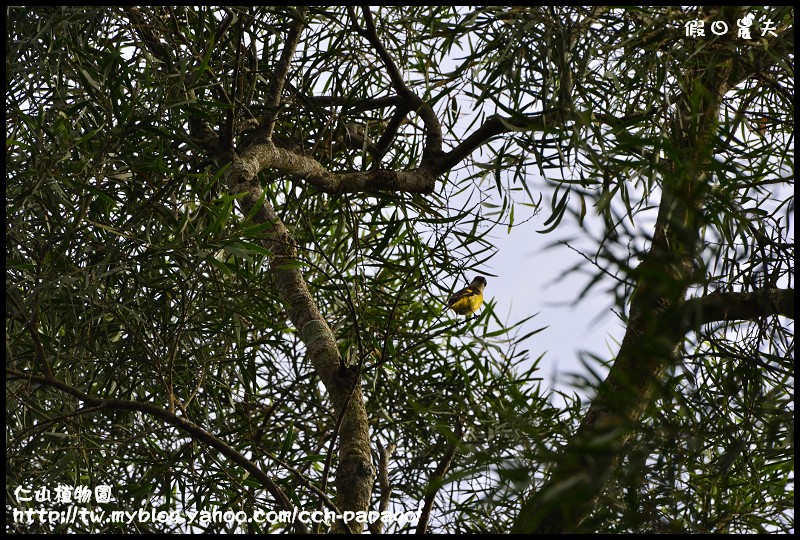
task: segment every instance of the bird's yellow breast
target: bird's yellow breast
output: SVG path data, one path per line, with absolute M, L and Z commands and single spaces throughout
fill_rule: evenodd
M 483 300 L 483 295 L 480 291 L 476 291 L 470 288 L 468 288 L 451 298 L 449 304 L 449 308 L 454 310 L 457 315 L 465 315 L 473 313 L 479 309 Z

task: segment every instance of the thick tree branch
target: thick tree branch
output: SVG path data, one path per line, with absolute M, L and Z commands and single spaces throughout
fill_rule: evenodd
M 451 151 L 426 159 L 415 171 L 394 171 L 379 168 L 379 158 L 384 155 L 407 114 L 403 106 L 399 106 L 374 149 L 375 167 L 367 172 L 332 173 L 312 157 L 299 154 L 274 145 L 269 142 L 249 146 L 241 155 L 242 164 L 251 178 L 264 168 L 276 169 L 304 179 L 325 193 L 334 194 L 386 191 L 409 193 L 430 193 L 434 190 L 436 178 L 449 171 L 483 145 L 498 136 L 509 132 L 538 131 L 553 127 L 552 110 L 529 115 L 516 119 L 492 116 Z M 364 101 L 363 108 L 397 105 L 395 98 L 377 98 Z M 353 110 L 363 107 L 355 104 Z M 331 98 L 329 103 L 339 103 Z M 572 119 L 576 114 L 567 114 Z
M 262 169 L 269 168 L 276 169 L 293 175 L 298 178 L 304 178 L 311 184 L 322 191 L 332 194 L 392 191 L 411 193 L 431 193 L 435 186 L 435 178 L 426 168 L 413 171 L 373 170 L 367 172 L 331 173 L 315 160 L 278 147 L 269 142 L 251 146 L 245 150 L 237 161 L 237 167 L 242 178 L 254 178 Z
M 431 159 L 414 171 L 398 171 L 382 169 L 374 169 L 367 172 L 332 173 L 314 159 L 276 146 L 270 142 L 252 145 L 242 152 L 239 163 L 243 178 L 253 178 L 262 170 L 267 168 L 276 169 L 306 180 L 321 191 L 331 194 L 356 193 L 387 191 L 410 193 L 430 193 L 434 190 L 436 178 L 449 171 L 478 148 L 496 136 L 513 131 L 546 129 L 548 122 L 542 113 L 527 117 L 525 124 L 496 116 L 490 118 L 453 150 L 437 158 Z M 403 118 L 402 113 L 394 116 L 389 128 L 394 124 L 399 125 Z M 381 138 L 376 149 L 380 152 L 386 142 Z
M 337 506 L 344 511 L 366 511 L 369 506 L 375 471 L 372 465 L 368 421 L 361 386 L 353 383 L 352 377 L 343 376 L 340 369 L 342 363 L 334 335 L 318 308 L 297 264 L 298 254 L 294 240 L 268 200 L 262 197 L 263 191 L 255 175 L 260 169 L 243 156 L 242 160 L 235 157 L 233 166 L 229 171 L 228 181 L 230 193 L 246 193 L 240 200 L 244 214 L 249 214 L 255 209 L 254 222 L 272 224 L 271 234 L 262 244 L 274 254 L 270 266 L 277 291 L 285 304 L 288 316 L 306 347 L 308 358 L 330 395 L 337 417 L 341 418 L 339 461 L 336 477 L 337 493 Z M 244 153 L 259 149 L 278 155 L 277 159 L 293 159 L 299 157 L 289 152 L 280 153 L 271 143 L 253 146 Z M 334 526 L 334 530 L 340 532 L 360 532 L 363 524 L 352 522 L 348 525 L 338 522 Z
M 752 320 L 763 317 L 778 315 L 795 320 L 794 289 L 767 289 L 750 292 L 736 292 L 714 293 L 704 296 L 687 300 L 682 310 L 682 318 L 685 330 L 689 330 L 709 323 L 738 320 Z
M 674 319 L 675 313 L 681 313 L 688 287 L 693 282 L 691 272 L 693 256 L 698 251 L 700 223 L 698 219 L 708 183 L 704 175 L 714 155 L 714 139 L 719 119 L 719 107 L 723 95 L 729 88 L 735 48 L 720 41 L 712 46 L 706 45 L 695 51 L 695 62 L 686 68 L 684 86 L 695 90 L 693 95 L 683 95 L 672 117 L 670 136 L 672 162 L 662 181 L 662 195 L 651 246 L 634 274 L 637 284 L 630 301 L 630 315 L 626 332 L 617 357 L 606 379 L 600 386 L 576 433 L 570 440 L 544 486 L 524 504 L 511 532 L 561 533 L 576 530 L 601 493 L 607 480 L 619 465 L 626 445 L 651 402 L 665 369 L 678 358 L 684 330 Z M 732 25 L 740 8 L 724 8 L 723 15 Z
M 115 410 L 137 411 L 160 419 L 167 423 L 184 431 L 200 441 L 217 450 L 247 471 L 262 484 L 282 508 L 292 512 L 294 507 L 290 499 L 274 481 L 254 463 L 246 458 L 223 441 L 196 424 L 168 410 L 144 403 L 129 400 L 96 398 L 84 393 L 70 385 L 55 378 L 38 376 L 13 369 L 7 368 L 5 373 L 8 378 L 28 381 L 52 387 L 72 396 L 89 406 Z M 295 523 L 297 530 L 302 533 L 308 533 L 307 527 L 298 519 Z

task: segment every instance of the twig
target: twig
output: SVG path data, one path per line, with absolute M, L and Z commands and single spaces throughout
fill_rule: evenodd
M 392 487 L 389 481 L 388 468 L 388 463 L 396 447 L 393 443 L 385 447 L 377 440 L 378 454 L 378 476 L 380 488 L 380 494 L 378 511 L 381 516 L 387 510 L 391 496 Z M 370 534 L 382 534 L 384 525 L 380 517 L 375 523 L 369 525 Z
M 449 469 L 463 436 L 463 428 L 461 415 L 456 419 L 455 434 L 456 438 L 451 442 L 447 450 L 438 464 L 431 477 L 429 483 L 428 492 L 425 498 L 419 521 L 417 525 L 416 534 L 425 534 L 427 529 L 433 504 L 438 490 L 443 484 L 442 480 Z
M 282 94 L 286 81 L 292 56 L 296 50 L 302 29 L 305 24 L 304 18 L 308 8 L 304 6 L 297 9 L 297 15 L 288 32 L 285 45 L 270 82 L 266 104 L 266 110 L 262 130 L 260 134 L 265 140 L 271 140 L 281 101 Z

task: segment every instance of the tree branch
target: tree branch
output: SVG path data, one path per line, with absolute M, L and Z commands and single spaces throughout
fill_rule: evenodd
M 764 73 L 769 68 L 773 66 L 777 57 L 787 57 L 794 53 L 794 28 L 790 26 L 778 28 L 778 35 L 767 40 L 747 42 L 748 54 L 739 56 L 733 66 L 731 74 L 731 86 L 736 85 L 751 77 Z
M 496 136 L 513 131 L 524 131 L 543 130 L 547 125 L 544 112 L 526 116 L 526 125 L 515 125 L 515 121 L 509 118 L 505 118 L 495 115 L 488 118 L 483 124 L 451 151 L 434 160 L 432 169 L 437 176 L 450 170 L 481 146 Z
M 627 444 L 652 401 L 664 371 L 678 359 L 684 330 L 680 324 L 675 324 L 674 314 L 682 313 L 688 288 L 691 283 L 692 254 L 699 251 L 699 214 L 704 202 L 704 175 L 713 159 L 713 137 L 716 132 L 722 95 L 730 86 L 731 64 L 736 55 L 735 48 L 722 46 L 691 49 L 700 61 L 696 65 L 712 66 L 716 69 L 687 69 L 685 84 L 687 88 L 703 88 L 703 100 L 697 101 L 690 95 L 684 95 L 676 107 L 669 135 L 672 151 L 672 168 L 662 181 L 662 193 L 651 246 L 634 273 L 637 283 L 630 300 L 630 315 L 622 344 L 609 374 L 600 386 L 576 433 L 571 437 L 543 487 L 524 503 L 511 532 L 560 533 L 577 530 L 604 489 L 606 482 L 621 462 Z M 734 19 L 740 8 L 723 8 L 727 19 Z
M 335 337 L 319 310 L 297 264 L 298 256 L 295 242 L 270 203 L 263 195 L 263 191 L 255 175 L 260 169 L 251 170 L 252 163 L 247 159 L 235 157 L 233 166 L 229 169 L 228 184 L 230 193 L 246 193 L 240 201 L 244 215 L 255 211 L 253 219 L 255 223 L 272 223 L 269 236 L 262 241 L 265 248 L 273 253 L 270 265 L 276 289 L 286 306 L 288 316 L 306 347 L 308 358 L 328 392 L 336 413 L 341 419 L 339 461 L 336 478 L 337 504 L 343 511 L 366 511 L 369 506 L 375 472 L 371 460 L 369 426 L 361 386 L 340 373 L 341 359 Z M 272 142 L 252 146 L 244 154 L 259 149 L 282 158 L 292 159 L 301 157 L 289 152 L 279 152 Z M 334 532 L 360 532 L 363 523 L 344 524 L 338 520 L 334 525 Z
M 425 497 L 421 515 L 417 525 L 416 534 L 426 534 L 433 504 L 438 490 L 441 485 L 446 474 L 458 449 L 458 447 L 463 437 L 463 429 L 461 416 L 456 419 L 455 439 L 451 440 L 445 453 L 440 460 L 429 481 L 428 486 L 428 492 Z
M 217 450 L 247 471 L 260 482 L 275 499 L 280 506 L 293 513 L 294 507 L 290 499 L 274 481 L 254 463 L 246 458 L 223 441 L 196 424 L 169 411 L 149 404 L 129 400 L 96 398 L 82 392 L 72 386 L 52 377 L 43 377 L 8 368 L 5 375 L 12 379 L 26 380 L 55 388 L 74 397 L 83 403 L 95 407 L 142 412 L 157 418 L 188 433 L 198 440 Z M 295 521 L 295 526 L 299 532 L 307 534 L 308 530 L 299 519 Z
M 380 488 L 380 494 L 378 508 L 378 512 L 382 515 L 388 508 L 391 497 L 392 487 L 389 478 L 389 461 L 396 448 L 396 444 L 389 444 L 386 448 L 377 440 L 378 454 L 378 476 Z M 370 525 L 369 528 L 371 534 L 382 534 L 384 529 L 384 524 L 381 517 L 376 522 Z
M 305 23 L 304 19 L 308 8 L 303 6 L 298 9 L 297 16 L 294 20 L 288 32 L 285 45 L 270 82 L 266 104 L 266 111 L 260 135 L 264 140 L 270 141 L 279 111 L 283 89 L 286 83 L 290 63 L 299 42 L 301 31 Z
M 795 320 L 794 289 L 766 289 L 750 292 L 730 292 L 714 293 L 704 296 L 690 299 L 686 301 L 682 310 L 684 329 L 688 330 L 714 322 L 738 320 L 750 320 L 775 315 L 779 315 Z
M 354 100 L 354 98 L 347 96 L 312 96 L 302 95 L 297 91 L 295 92 L 302 97 L 296 98 L 302 101 L 306 101 L 311 102 L 320 107 L 332 107 L 330 106 L 344 107 L 347 112 L 354 113 L 362 112 L 390 107 L 399 107 L 404 105 L 405 101 L 397 95 L 385 96 Z M 287 81 L 287 87 L 291 85 Z
M 372 170 L 367 172 L 331 173 L 315 160 L 278 147 L 269 142 L 248 147 L 235 162 L 241 178 L 254 178 L 262 169 L 269 168 L 277 169 L 304 179 L 317 188 L 326 193 L 335 194 L 386 191 L 395 191 L 409 193 L 431 193 L 435 186 L 435 177 L 427 170 L 421 168 L 415 171 Z
M 427 160 L 434 159 L 441 155 L 443 139 L 441 125 L 438 118 L 431 107 L 407 87 L 399 69 L 379 39 L 372 15 L 368 7 L 363 8 L 366 29 L 361 28 L 357 23 L 354 11 L 351 7 L 347 7 L 356 31 L 367 39 L 374 49 L 385 66 L 392 82 L 393 87 L 397 93 L 405 102 L 407 109 L 414 111 L 422 118 L 426 131 L 426 140 L 423 150 L 422 166 L 426 165 Z
M 160 61 L 167 66 L 171 66 L 172 62 L 169 49 L 161 40 L 154 28 L 150 25 L 139 7 L 133 6 L 127 10 L 129 20 L 133 28 L 145 44 L 147 51 Z
M 52 379 L 54 376 L 52 369 L 48 360 L 47 359 L 44 348 L 41 341 L 38 326 L 38 312 L 36 310 L 32 316 L 32 320 L 27 323 L 26 326 L 30 334 L 35 347 L 36 355 L 35 355 L 45 376 Z
M 403 107 L 397 107 L 392 117 L 380 138 L 375 145 L 373 169 L 379 169 L 382 159 L 388 151 L 391 144 L 395 139 L 400 126 L 405 122 L 409 111 Z

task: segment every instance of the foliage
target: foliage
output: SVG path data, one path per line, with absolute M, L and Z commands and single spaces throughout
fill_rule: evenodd
M 793 288 L 793 49 L 780 44 L 791 34 L 792 10 L 752 10 L 758 21 L 775 20 L 780 36 L 727 44 L 684 37 L 683 22 L 699 14 L 672 9 L 383 7 L 372 14 L 381 44 L 402 75 L 403 89 L 370 32 L 369 13 L 341 7 L 302 9 L 269 6 L 248 8 L 7 8 L 7 531 L 152 531 L 264 532 L 292 529 L 290 523 L 230 523 L 22 524 L 11 515 L 14 508 L 40 508 L 14 499 L 13 488 L 111 485 L 116 499 L 103 510 L 281 510 L 280 498 L 243 461 L 254 463 L 299 509 L 316 510 L 337 501 L 331 484 L 346 459 L 337 453 L 338 408 L 287 296 L 274 276 L 290 267 L 299 270 L 345 364 L 359 367 L 366 410 L 375 461 L 389 447 L 390 510 L 416 511 L 427 498 L 433 501 L 432 532 L 508 532 L 528 495 L 543 487 L 587 410 L 581 394 L 546 388 L 537 377 L 540 356 L 525 349 L 527 337 L 539 331 L 530 321 L 500 321 L 491 301 L 469 322 L 439 316 L 443 298 L 485 269 L 495 253 L 491 235 L 545 209 L 541 232 L 555 234 L 570 226 L 587 258 L 588 287 L 606 286 L 627 323 L 632 295 L 646 282 L 673 283 L 669 264 L 652 263 L 656 212 L 682 173 L 699 179 L 687 222 L 676 228 L 692 249 L 675 260 L 693 260 L 693 271 L 679 281 L 689 300 Z M 617 466 L 582 525 L 585 531 L 782 532 L 793 528 L 793 315 L 766 308 L 747 317 L 699 318 L 690 325 Z M 299 252 L 289 263 L 276 256 L 274 228 L 230 181 L 240 157 L 258 146 L 268 118 L 283 165 L 259 168 L 257 180 Z M 710 72 L 728 73 L 730 83 L 716 109 L 699 81 Z M 330 177 L 296 172 L 312 160 L 342 182 L 367 178 L 362 189 L 328 189 Z M 388 172 L 426 172 L 435 169 L 436 185 L 404 189 Z M 708 148 L 685 149 L 673 135 L 713 132 Z M 277 75 L 296 26 L 303 26 L 284 82 Z M 378 478 L 370 496 L 376 511 L 389 494 Z M 684 101 L 697 125 L 676 125 Z M 425 106 L 440 122 L 442 150 L 435 150 L 436 131 Z M 601 386 L 600 375 L 584 382 L 590 397 Z M 386 524 L 387 530 L 411 530 L 411 525 Z

